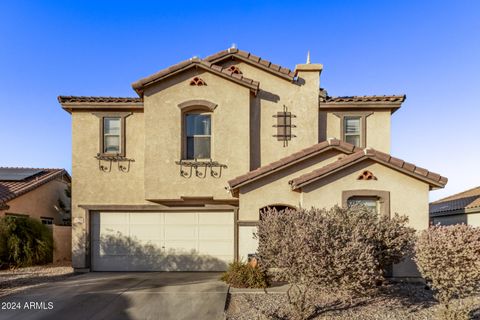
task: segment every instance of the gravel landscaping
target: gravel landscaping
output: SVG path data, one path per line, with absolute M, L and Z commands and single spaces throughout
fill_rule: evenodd
M 0 270 L 0 297 L 3 297 L 13 293 L 46 283 L 62 280 L 74 275 L 73 270 L 70 264 L 48 264 L 50 265 L 37 266 L 22 268 L 7 270 Z
M 359 298 L 346 302 L 339 299 L 326 299 L 318 296 L 319 305 L 327 306 L 323 310 L 319 310 L 317 315 L 309 319 L 365 319 L 369 320 L 394 319 L 420 319 L 438 319 L 437 313 L 438 305 L 433 298 L 431 290 L 426 290 L 423 284 L 391 284 L 384 287 L 375 297 Z M 226 312 L 228 320 L 241 320 L 288 319 L 285 309 L 287 302 L 285 293 L 274 292 L 266 293 L 258 292 L 254 293 L 236 293 L 230 294 Z M 474 319 L 480 319 L 480 296 L 467 300 L 475 305 Z M 276 310 L 277 317 L 271 316 L 272 310 Z

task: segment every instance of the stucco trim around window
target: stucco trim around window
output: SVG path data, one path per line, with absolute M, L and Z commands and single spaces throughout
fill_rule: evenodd
M 358 147 L 364 148 L 366 147 L 367 139 L 367 131 L 366 118 L 375 112 L 369 111 L 346 111 L 344 112 L 333 112 L 334 115 L 340 118 L 340 135 L 341 141 L 345 141 L 345 132 L 344 128 L 345 124 L 345 117 L 360 117 L 360 141 L 361 145 Z
M 99 155 L 104 156 L 112 156 L 112 154 L 106 153 L 104 151 L 104 118 L 109 117 L 115 118 L 116 117 L 120 118 L 121 125 L 120 134 L 121 135 L 120 142 L 120 152 L 118 156 L 126 157 L 126 123 L 125 119 L 133 113 L 131 112 L 94 112 L 93 114 L 98 117 L 100 122 L 99 127 Z M 118 154 L 114 154 L 115 156 Z
M 359 190 L 348 190 L 342 191 L 342 206 L 347 208 L 348 203 L 348 199 L 352 197 L 377 197 L 380 205 L 379 213 L 386 216 L 390 217 L 390 191 L 379 190 L 361 189 Z
M 207 100 L 198 99 L 195 99 L 191 100 L 185 101 L 179 104 L 178 105 L 178 106 L 182 111 L 183 112 L 187 111 L 192 108 L 198 109 L 203 107 L 207 109 L 208 111 L 212 112 L 216 109 L 217 105 L 217 104 L 214 103 Z

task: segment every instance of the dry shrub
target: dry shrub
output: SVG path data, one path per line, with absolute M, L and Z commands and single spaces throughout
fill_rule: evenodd
M 268 285 L 268 278 L 266 272 L 258 266 L 255 266 L 251 264 L 239 261 L 229 264 L 228 270 L 222 274 L 221 280 L 229 284 L 234 287 L 239 288 L 266 288 Z
M 416 255 L 415 259 L 422 275 L 429 283 L 433 290 L 435 298 L 440 302 L 447 318 L 455 318 L 450 315 L 459 312 L 463 313 L 464 308 L 455 308 L 454 300 L 470 296 L 480 291 L 480 228 L 476 228 L 468 225 L 460 224 L 461 225 L 443 226 L 435 226 L 422 232 L 416 244 L 415 249 Z
M 259 223 L 257 236 L 259 240 L 258 257 L 265 267 L 276 269 L 276 279 L 287 282 L 292 286 L 287 294 L 292 311 L 291 318 L 306 319 L 314 312 L 318 312 L 319 308 L 312 297 L 312 292 L 320 291 L 324 293 L 341 291 L 359 295 L 367 294 L 375 290 L 377 283 L 383 280 L 385 268 L 394 263 L 398 263 L 412 250 L 415 231 L 406 226 L 407 218 L 396 215 L 391 218 L 379 216 L 364 206 L 357 206 L 346 208 L 336 206 L 331 209 L 287 210 L 279 212 L 273 209 L 264 213 Z

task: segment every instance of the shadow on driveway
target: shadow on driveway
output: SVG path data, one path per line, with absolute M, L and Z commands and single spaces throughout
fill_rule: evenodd
M 100 272 L 85 274 L 52 284 L 41 286 L 19 293 L 0 298 L 0 303 L 5 306 L 9 302 L 21 303 L 21 310 L 1 310 L 0 319 L 19 319 L 23 320 L 40 319 L 158 319 L 166 320 L 197 319 L 224 319 L 224 308 L 227 295 L 228 287 L 218 280 L 221 274 L 211 272 L 197 273 L 185 272 L 105 273 Z M 47 310 L 41 309 L 37 310 L 25 309 L 25 303 L 36 302 L 38 307 L 44 306 Z M 54 308 L 48 309 L 49 303 Z

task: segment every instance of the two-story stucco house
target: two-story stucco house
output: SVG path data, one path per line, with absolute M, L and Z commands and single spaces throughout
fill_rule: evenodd
M 397 212 L 408 216 L 413 227 L 420 230 L 429 227 L 428 196 L 430 190 L 444 187 L 448 179 L 390 155 L 390 139 L 391 117 L 401 106 L 406 96 L 371 96 L 331 97 L 320 86 L 321 64 L 300 64 L 292 71 L 244 51 L 232 48 L 202 59 L 194 57 L 132 83 L 138 98 L 59 96 L 59 103 L 72 115 L 73 157 L 72 171 L 73 265 L 78 270 L 223 270 L 229 260 L 245 259 L 256 251 L 257 243 L 252 235 L 265 207 L 327 207 L 362 202 L 382 214 L 389 215 Z M 416 276 L 413 264 L 405 263 L 393 268 L 394 276 Z

